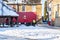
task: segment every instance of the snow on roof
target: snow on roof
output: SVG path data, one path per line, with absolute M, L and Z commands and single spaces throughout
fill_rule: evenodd
M 6 16 L 19 16 L 14 10 L 14 9 L 9 6 L 1 1 L 0 2 L 0 16 L 3 16 L 1 15 Z M 3 12 L 2 10 L 3 8 Z M 3 6 L 3 7 L 2 8 L 2 6 Z
M 8 0 L 9 3 L 18 3 L 16 2 L 21 3 L 22 3 L 23 0 Z

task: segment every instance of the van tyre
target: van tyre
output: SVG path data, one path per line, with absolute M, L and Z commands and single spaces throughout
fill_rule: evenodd
M 35 26 L 35 23 L 32 23 L 32 26 Z
M 30 26 L 32 24 L 30 23 L 26 23 L 26 26 Z

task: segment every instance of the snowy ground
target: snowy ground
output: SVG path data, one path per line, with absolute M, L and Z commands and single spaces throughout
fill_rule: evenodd
M 21 25 L 18 27 L 13 27 L 9 28 L 11 27 L 7 28 L 0 28 L 0 40 L 60 40 L 60 30 L 58 29 L 51 28 L 50 26 L 46 25 L 41 25 L 37 26 L 37 24 L 34 28 L 34 26 L 29 26 Z

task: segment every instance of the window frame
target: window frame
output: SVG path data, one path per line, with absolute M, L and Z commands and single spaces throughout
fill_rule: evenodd
M 26 10 L 26 5 L 22 5 L 22 12 L 25 12 Z
M 36 5 L 32 5 L 32 12 L 36 12 Z

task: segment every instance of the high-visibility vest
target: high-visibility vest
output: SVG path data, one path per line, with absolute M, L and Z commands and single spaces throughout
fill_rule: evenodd
M 34 23 L 37 21 L 33 20 L 33 24 Z

